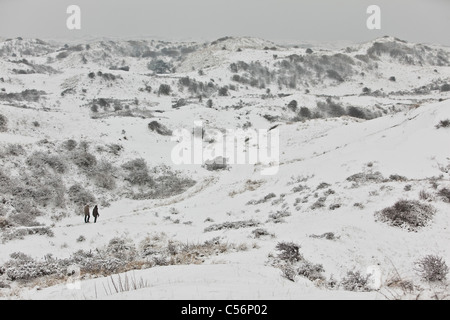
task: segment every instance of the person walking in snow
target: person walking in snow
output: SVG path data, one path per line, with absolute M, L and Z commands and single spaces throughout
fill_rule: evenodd
M 85 223 L 89 223 L 90 215 L 90 209 L 88 204 L 84 207 L 84 211 L 85 219 L 84 217 Z
M 94 223 L 96 223 L 98 216 L 99 218 L 98 206 L 96 205 L 93 210 Z

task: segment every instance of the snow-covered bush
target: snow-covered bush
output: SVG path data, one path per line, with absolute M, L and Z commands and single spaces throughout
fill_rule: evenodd
M 422 279 L 427 281 L 434 282 L 444 281 L 449 273 L 449 269 L 446 263 L 443 258 L 436 255 L 428 255 L 418 260 L 415 264 L 415 268 L 416 272 L 420 275 Z
M 320 100 L 317 104 L 317 107 L 324 116 L 333 117 L 338 117 L 342 116 L 346 114 L 346 112 L 342 105 L 333 101 L 330 97 L 324 102 L 320 102 Z
M 68 191 L 69 198 L 72 202 L 76 204 L 76 205 L 83 206 L 87 204 L 93 204 L 96 200 L 95 196 L 87 190 L 80 185 L 79 184 L 75 184 L 70 187 Z
M 19 226 L 31 227 L 36 226 L 40 226 L 41 224 L 35 220 L 37 218 L 29 213 L 21 212 L 19 213 L 10 215 L 9 220 L 10 221 L 15 224 Z
M 160 95 L 170 95 L 170 94 L 172 90 L 170 85 L 166 84 L 161 84 L 159 88 L 158 93 Z
M 266 229 L 260 228 L 259 228 L 252 231 L 252 234 L 254 238 L 258 239 L 264 236 L 269 236 L 273 238 L 276 235 L 269 233 Z
M 37 261 L 22 253 L 15 253 L 11 255 L 12 259 L 7 262 L 4 266 L 5 272 L 9 280 L 30 280 L 45 276 L 51 275 L 64 276 L 66 268 L 60 261 L 49 258 L 45 259 L 45 261 Z
M 441 92 L 446 92 L 450 91 L 450 84 L 447 83 L 447 84 L 442 85 L 441 89 L 440 87 Z
M 109 190 L 113 190 L 116 186 L 116 181 L 114 176 L 116 169 L 111 163 L 105 160 L 101 160 L 91 171 L 91 175 L 93 178 L 96 186 Z
M 303 258 L 299 251 L 300 247 L 300 246 L 292 242 L 279 242 L 276 246 L 276 250 L 280 252 L 278 255 L 278 258 L 286 262 L 292 263 L 297 262 L 303 260 Z
M 228 96 L 229 92 L 228 94 L 228 87 L 226 86 L 219 88 L 218 95 L 221 96 Z
M 66 150 L 70 151 L 74 150 L 77 146 L 78 144 L 75 140 L 71 139 L 67 139 L 69 140 L 64 141 L 62 145 Z
M 78 151 L 74 151 L 71 155 L 72 161 L 80 168 L 85 170 L 89 170 L 97 164 L 97 160 L 95 156 L 88 152 L 84 150 L 76 150 Z
M 247 202 L 247 205 L 255 205 L 267 202 L 269 200 L 276 197 L 276 194 L 274 193 L 269 193 L 263 198 L 259 200 L 249 200 L 251 201 Z
M 290 264 L 284 264 L 280 266 L 280 269 L 282 273 L 282 276 L 287 279 L 294 282 L 296 277 L 298 274 L 297 269 L 296 271 L 295 267 Z
M 18 156 L 26 154 L 26 152 L 24 148 L 21 144 L 8 144 L 5 148 L 3 154 L 0 155 L 0 157 L 5 156 Z
M 136 248 L 132 240 L 123 238 L 116 237 L 110 240 L 106 249 L 106 253 L 110 256 L 114 258 L 118 259 L 122 261 L 132 261 L 137 255 Z
M 33 235 L 39 235 L 43 236 L 52 237 L 54 236 L 54 234 L 50 227 L 39 226 L 37 227 L 29 227 L 22 229 L 13 229 L 3 232 L 1 240 L 5 243 L 6 242 L 19 239 L 19 240 L 23 240 L 26 236 Z
M 347 178 L 346 180 L 351 182 L 360 183 L 365 183 L 369 182 L 378 183 L 384 181 L 384 179 L 383 175 L 379 172 L 367 173 L 362 172 L 353 175 Z
M 359 291 L 366 292 L 371 291 L 370 287 L 369 286 L 369 275 L 364 276 L 360 271 L 348 271 L 346 276 L 341 280 L 340 285 L 340 286 L 344 288 L 344 290 L 351 291 Z
M 144 159 L 140 158 L 139 159 L 135 159 L 127 162 L 121 166 L 127 172 L 124 179 L 129 182 L 133 185 L 152 185 L 154 182 L 152 178 L 150 177 L 148 168 L 147 163 Z
M 285 222 L 284 218 L 287 217 L 291 216 L 291 213 L 290 213 L 286 211 L 276 211 L 278 212 L 269 215 L 267 222 L 279 223 L 283 223 Z
M 152 131 L 164 136 L 170 136 L 172 135 L 172 131 L 162 124 L 161 124 L 156 121 L 152 121 L 152 122 L 148 124 L 148 128 Z
M 27 158 L 26 163 L 31 167 L 41 169 L 47 166 L 51 168 L 56 172 L 61 174 L 66 172 L 67 168 L 66 164 L 64 160 L 61 156 L 56 155 L 52 155 L 42 152 L 35 152 Z
M 209 171 L 226 170 L 228 167 L 227 163 L 227 159 L 223 157 L 219 156 L 214 159 L 205 161 L 204 165 L 207 170 Z
M 159 59 L 155 59 L 148 63 L 147 68 L 157 74 L 167 74 L 171 72 L 171 69 L 174 67 L 169 63 L 164 61 L 164 60 Z
M 325 271 L 322 265 L 320 264 L 315 264 L 305 260 L 303 260 L 297 270 L 297 274 L 306 278 L 313 282 L 317 280 L 324 280 L 325 278 L 322 273 Z
M 209 232 L 221 230 L 226 229 L 239 229 L 243 228 L 256 227 L 260 225 L 260 223 L 256 221 L 252 220 L 248 220 L 244 221 L 226 222 L 219 224 L 213 224 L 204 229 L 204 232 Z
M 426 226 L 433 216 L 436 211 L 436 209 L 430 205 L 424 204 L 415 200 L 400 200 L 391 207 L 386 208 L 376 213 L 375 215 L 380 221 L 385 222 L 394 227 L 404 227 L 411 231 L 415 231 L 420 228 Z
M 336 240 L 338 237 L 332 232 L 328 232 L 321 235 L 310 235 L 311 238 L 320 239 L 332 240 Z

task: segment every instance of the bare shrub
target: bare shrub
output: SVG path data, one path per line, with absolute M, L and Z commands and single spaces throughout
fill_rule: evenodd
M 283 277 L 293 282 L 294 282 L 296 277 L 298 274 L 297 269 L 296 271 L 295 267 L 290 264 L 285 264 L 281 266 L 280 265 L 280 269 Z
M 325 280 L 325 278 L 322 273 L 325 271 L 322 265 L 320 264 L 315 264 L 308 261 L 304 260 L 298 268 L 297 270 L 297 274 L 304 277 L 313 282 L 319 280 Z
M 449 272 L 449 268 L 443 258 L 436 255 L 428 255 L 418 260 L 415 264 L 415 270 L 421 277 L 424 280 L 432 282 L 440 282 L 445 280 Z
M 349 291 L 353 291 L 366 292 L 371 291 L 370 287 L 369 286 L 369 275 L 364 276 L 360 271 L 348 271 L 346 277 L 345 277 L 341 280 L 340 284 L 345 290 Z
M 279 223 L 283 223 L 284 221 L 284 219 L 283 218 L 291 216 L 291 213 L 290 213 L 286 211 L 276 211 L 278 212 L 269 215 L 269 220 L 268 218 L 267 222 Z
M 248 220 L 244 221 L 226 222 L 219 224 L 214 224 L 204 229 L 204 232 L 209 232 L 221 230 L 226 229 L 239 229 L 243 228 L 256 227 L 260 225 L 260 223 L 256 221 L 252 220 Z
M 332 232 L 328 232 L 321 235 L 310 235 L 311 238 L 322 239 L 331 240 L 335 240 L 339 238 Z
M 278 258 L 286 262 L 292 263 L 297 262 L 302 260 L 303 258 L 299 252 L 300 246 L 292 242 L 279 242 L 276 246 L 276 250 L 280 251 L 279 255 L 278 253 Z
M 249 200 L 251 201 L 247 202 L 247 205 L 255 205 L 267 202 L 269 200 L 276 197 L 276 194 L 274 193 L 269 193 L 263 198 L 259 200 Z
M 351 176 L 346 179 L 348 181 L 358 183 L 362 183 L 373 182 L 377 183 L 378 182 L 382 182 L 384 179 L 383 175 L 379 172 L 376 172 L 372 173 L 358 173 Z
M 275 235 L 270 233 L 265 229 L 261 228 L 259 228 L 252 231 L 252 233 L 253 237 L 258 239 L 265 236 L 275 237 Z
M 412 200 L 400 200 L 391 207 L 386 208 L 376 213 L 376 217 L 382 221 L 387 223 L 392 226 L 397 227 L 405 227 L 411 231 L 415 231 L 420 228 L 426 226 L 433 216 L 435 212 L 435 208 L 429 205 L 423 204 L 418 201 Z

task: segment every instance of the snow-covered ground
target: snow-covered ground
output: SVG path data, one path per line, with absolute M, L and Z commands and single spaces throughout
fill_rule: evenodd
M 420 45 L 407 44 L 406 58 L 423 60 L 409 65 L 395 55 L 383 54 L 367 64 L 354 57 L 364 55 L 377 43 L 405 44 L 393 38 L 385 38 L 349 49 L 312 48 L 313 54 L 306 54 L 304 48 L 286 48 L 260 39 L 230 38 L 206 45 L 198 44 L 198 49 L 175 61 L 176 71 L 167 75 L 152 75 L 146 64 L 153 58 L 141 58 L 142 52 L 159 50 L 165 45 L 158 42 L 94 42 L 80 51 L 75 50 L 64 58 L 57 58 L 59 47 L 35 40 L 11 40 L 0 43 L 0 102 L 0 113 L 8 119 L 6 131 L 0 133 L 2 172 L 15 180 L 33 174 L 26 160 L 35 150 L 66 157 L 71 153 L 60 148 L 65 140 L 88 141 L 98 161 L 108 161 L 118 167 L 132 159 L 143 158 L 151 168 L 164 164 L 197 182 L 173 196 L 134 201 L 124 191 L 133 189 L 119 175 L 114 189 L 100 189 L 90 178 L 93 171 L 81 172 L 72 162 L 60 177 L 66 189 L 75 183 L 81 184 L 101 201 L 99 222 L 85 224 L 79 210 L 65 194 L 65 206 L 46 205 L 36 220 L 53 231 L 53 236 L 35 234 L 4 240 L 0 247 L 0 276 L 0 297 L 12 299 L 340 299 L 431 298 L 434 292 L 440 298 L 449 298 L 448 279 L 436 284 L 423 281 L 415 271 L 416 261 L 427 255 L 438 255 L 450 264 L 449 204 L 437 192 L 449 187 L 450 154 L 449 150 L 450 128 L 435 128 L 442 121 L 450 118 L 450 93 L 440 88 L 450 81 L 450 62 L 438 65 L 434 59 L 450 57 L 446 48 L 423 49 Z M 137 247 L 149 237 L 158 237 L 159 243 L 200 244 L 214 239 L 229 245 L 231 249 L 197 257 L 196 263 L 155 266 L 113 275 L 82 273 L 80 277 L 53 277 L 49 275 L 25 281 L 12 280 L 7 272 L 12 253 L 21 252 L 40 262 L 48 253 L 57 259 L 69 259 L 78 250 L 95 251 L 107 247 L 113 238 L 129 239 Z M 191 129 L 198 120 L 203 121 L 208 139 L 212 129 L 236 129 L 250 123 L 253 129 L 267 129 L 276 125 L 280 133 L 279 172 L 271 176 L 261 175 L 262 165 L 237 164 L 220 171 L 208 171 L 200 165 L 174 165 L 170 155 L 177 142 L 148 129 L 149 122 L 157 121 L 172 130 L 183 128 Z M 337 70 L 354 69 L 350 75 L 337 82 L 322 75 L 307 74 L 294 88 L 269 82 L 265 88 L 233 83 L 229 64 L 241 61 L 248 63 L 257 62 L 273 71 L 279 62 L 294 55 L 322 57 L 347 54 L 340 62 L 352 60 Z M 432 205 L 436 211 L 430 223 L 414 232 L 378 221 L 375 213 L 394 204 L 401 199 L 418 200 Z M 301 275 L 288 280 L 278 264 L 278 243 L 296 243 L 304 260 L 323 267 L 323 279 L 312 281 Z M 378 115 L 369 121 L 344 114 L 338 117 L 296 118 L 298 112 L 286 107 L 294 99 L 299 106 L 315 110 L 318 102 L 325 102 L 328 96 L 343 108 L 355 106 Z M 365 273 L 372 268 L 380 271 L 371 280 L 381 282 L 379 287 L 353 292 L 331 284 L 331 278 L 339 284 L 351 271 Z M 217 86 L 201 101 L 177 83 L 184 76 Z M 0 218 L 6 220 L 18 213 L 13 190 L 1 190 Z M 125 116 L 111 106 L 94 113 L 91 102 L 99 98 L 120 100 L 136 116 Z M 5 96 L 28 89 L 44 90 L 46 95 L 35 101 L 15 99 Z M 141 288 L 117 292 L 110 287 L 120 278 L 145 283 Z M 250 227 L 209 231 L 207 227 L 239 221 L 257 222 Z M 29 69 L 29 65 L 50 65 L 56 72 L 17 74 L 12 69 Z M 346 179 L 358 173 L 378 175 L 379 179 L 354 182 Z M 118 155 L 98 150 L 110 144 L 120 144 L 123 148 Z M 3 235 L 26 227 L 13 223 L 0 227 Z M 172 85 L 172 95 L 165 96 L 157 92 L 161 83 Z M 237 85 L 227 96 L 218 96 L 217 87 Z M 22 145 L 24 150 L 18 156 L 6 151 L 10 145 Z M 179 108 L 172 107 L 181 97 L 191 102 Z M 409 291 L 396 285 L 401 281 L 415 284 Z M 130 71 L 108 70 L 110 66 L 130 66 Z M 105 79 L 98 71 L 121 76 L 113 80 Z M 270 235 L 258 237 L 252 231 L 262 228 Z M 362 94 L 364 86 L 380 94 Z M 75 290 L 68 282 L 72 280 L 81 281 Z M 205 140 L 204 145 L 209 147 L 219 142 Z M 431 195 L 425 199 L 418 194 L 422 191 Z M 317 237 L 332 232 L 333 238 Z M 419 93 L 413 90 L 431 85 Z M 37 54 L 27 57 L 26 49 Z M 204 106 L 212 98 L 212 108 Z M 28 64 L 16 62 L 25 58 Z M 174 49 L 183 44 L 170 44 Z M 268 114 L 276 117 L 271 123 Z

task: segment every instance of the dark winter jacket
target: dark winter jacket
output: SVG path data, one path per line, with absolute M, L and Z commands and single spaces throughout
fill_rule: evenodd
M 93 215 L 94 217 L 98 217 L 99 216 L 98 207 L 99 206 L 95 206 L 93 210 Z

